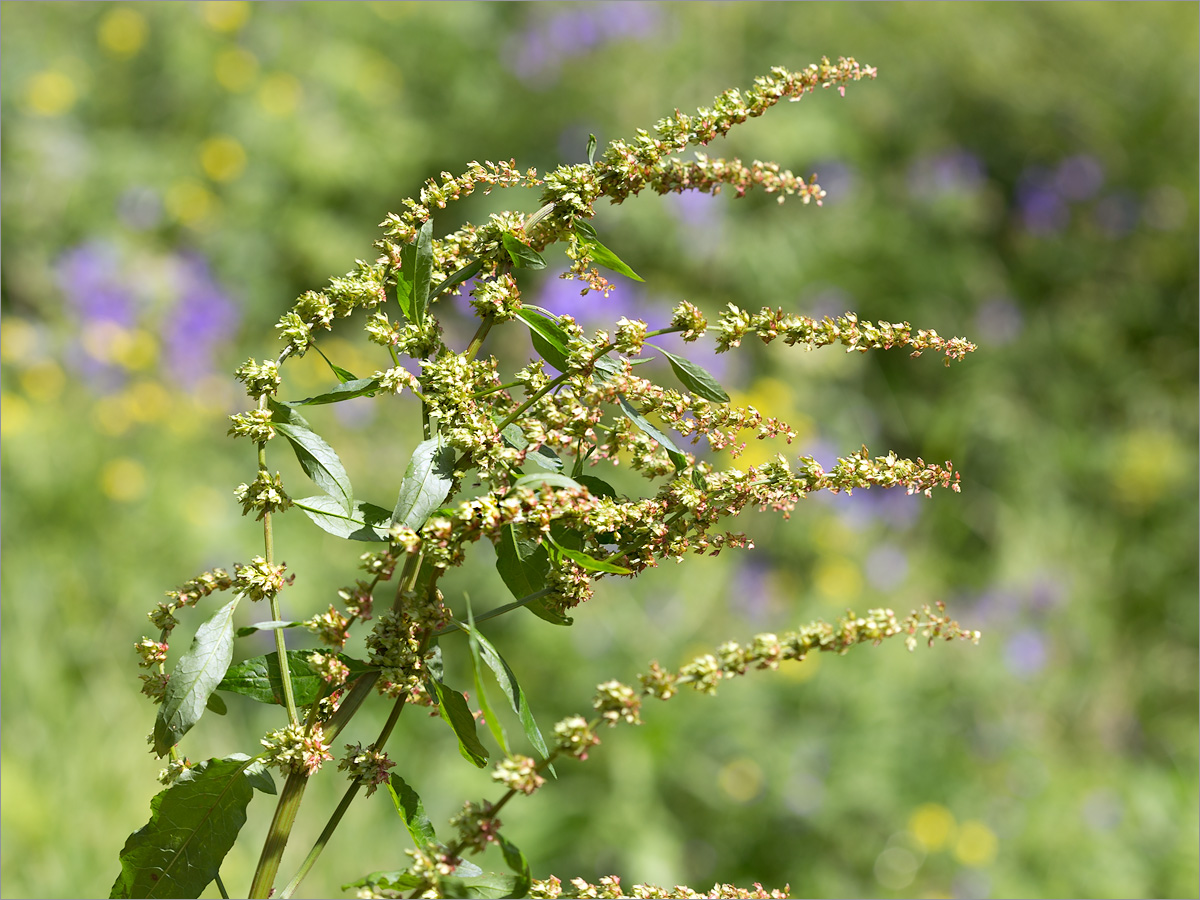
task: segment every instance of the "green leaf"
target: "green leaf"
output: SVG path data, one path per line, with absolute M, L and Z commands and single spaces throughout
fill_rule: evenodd
M 619 403 L 627 417 L 631 419 L 637 427 L 656 441 L 663 447 L 678 473 L 687 468 L 687 459 L 681 450 L 661 431 L 649 423 L 624 397 L 620 395 Z
M 371 542 L 387 541 L 392 512 L 376 505 L 364 502 L 354 502 L 349 513 L 345 512 L 336 499 L 327 495 L 321 495 L 293 501 L 294 505 L 301 510 L 319 527 L 331 534 L 346 539 Z
M 432 240 L 433 221 L 429 219 L 421 226 L 413 240 L 401 249 L 401 268 L 397 275 L 397 298 L 402 311 L 409 321 L 419 325 L 422 321 L 428 304 L 433 267 Z
M 334 374 L 338 379 L 340 383 L 346 383 L 357 380 L 356 376 L 347 370 L 336 365 L 326 360 Z
M 346 892 L 353 888 L 370 888 L 373 894 L 380 894 L 384 891 L 402 892 L 423 888 L 426 884 L 425 879 L 405 871 L 392 871 L 390 872 L 375 872 L 356 881 L 341 886 L 341 891 Z
M 399 813 L 404 821 L 415 846 L 420 849 L 426 849 L 437 840 L 435 830 L 424 809 L 422 801 L 414 789 L 399 775 L 392 774 L 387 785 L 388 790 Z
M 617 497 L 616 491 L 609 483 L 598 477 L 589 475 L 576 475 L 575 480 L 588 489 L 589 493 L 596 497 L 615 498 Z
M 483 768 L 486 764 L 489 755 L 487 750 L 479 740 L 476 730 L 476 723 L 463 694 L 439 681 L 432 682 L 438 698 L 438 709 L 442 719 L 450 725 L 458 739 L 460 751 L 464 757 L 478 767 Z
M 298 401 L 285 401 L 281 405 L 293 408 L 301 406 L 329 404 L 364 396 L 372 396 L 378 391 L 380 384 L 377 378 L 363 378 L 345 381 L 328 392 Z
M 511 669 L 488 639 L 471 624 L 452 620 L 453 624 L 468 634 L 473 647 L 478 644 L 477 651 L 492 672 L 514 711 L 520 718 L 527 738 L 545 759 L 549 754 L 543 737 L 537 725 L 522 689 Z
M 569 338 L 564 329 L 551 317 L 527 306 L 517 311 L 516 315 L 530 330 L 534 348 L 542 358 L 560 372 L 566 372 L 569 367 L 567 361 L 567 345 Z
M 261 760 L 255 760 L 243 771 L 252 787 L 265 794 L 276 795 L 277 791 L 272 776 Z M 237 754 L 239 759 L 242 754 Z
M 154 727 L 154 751 L 160 757 L 166 754 L 199 720 L 206 708 L 208 698 L 223 678 L 231 662 L 234 637 L 233 628 L 233 615 L 240 601 L 240 596 L 225 605 L 200 626 L 188 651 L 180 658 L 170 676 Z
M 535 250 L 510 233 L 506 232 L 502 236 L 503 245 L 515 267 L 536 270 L 544 269 L 546 265 L 544 258 Z
M 548 484 L 553 487 L 566 488 L 577 488 L 581 487 L 580 483 L 569 477 L 560 473 L 547 472 L 549 473 L 532 473 L 518 478 L 512 485 L 512 489 L 523 488 L 538 490 L 544 484 Z
M 438 285 L 434 294 L 430 298 L 431 303 L 443 294 L 476 275 L 482 268 L 482 260 L 475 260 L 454 273 Z
M 423 442 L 417 446 L 409 463 L 400 489 L 397 503 L 391 517 L 391 523 L 401 523 L 415 531 L 419 530 L 432 512 L 438 508 L 447 497 L 453 484 L 454 450 L 437 437 Z
M 290 628 L 300 626 L 306 624 L 302 621 L 290 621 L 275 620 L 260 622 L 238 628 L 236 631 L 236 637 L 245 637 L 259 631 L 263 631 L 274 630 L 278 628 Z
M 472 672 L 479 704 L 484 719 L 497 744 L 505 755 L 510 754 L 505 731 L 491 706 L 483 680 L 480 643 L 474 630 L 474 621 L 469 598 L 466 598 L 468 621 L 471 627 L 467 630 L 469 647 L 472 663 Z
M 538 540 L 532 541 L 518 539 L 516 526 L 510 523 L 502 526 L 499 540 L 496 545 L 497 556 L 496 569 L 514 597 L 519 600 L 545 588 L 545 575 L 548 570 L 548 555 Z
M 580 551 L 567 548 L 558 543 L 552 536 L 548 535 L 544 538 L 552 547 L 551 554 L 566 558 L 571 560 L 586 570 L 600 572 L 616 574 L 632 574 L 631 570 L 621 566 L 601 560 L 596 559 Z
M 518 875 L 518 882 L 508 896 L 518 898 L 526 896 L 531 885 L 532 881 L 530 869 L 528 862 L 519 848 L 501 835 L 497 835 L 498 840 L 506 863 L 512 871 Z
M 595 152 L 597 144 L 597 140 L 595 134 L 589 134 L 589 137 L 587 145 L 587 157 L 589 165 L 594 165 L 594 160 Z
M 269 398 L 268 402 L 272 412 L 272 422 L 276 431 L 289 441 L 302 468 L 318 487 L 336 500 L 344 512 L 349 513 L 353 506 L 353 491 L 348 474 L 333 448 L 315 433 L 306 421 L 294 410 Z
M 221 864 L 246 820 L 246 809 L 253 794 L 252 783 L 245 772 L 253 763 L 249 757 L 239 754 L 223 759 L 209 759 L 182 773 L 176 782 L 151 799 L 151 814 L 148 823 L 128 838 L 119 856 L 121 871 L 111 890 L 111 898 L 198 897 L 217 874 Z
M 277 651 L 251 658 L 230 667 L 215 689 L 243 695 L 262 703 L 283 705 L 282 675 Z M 313 649 L 286 651 L 295 702 L 301 707 L 317 701 L 328 685 L 309 663 L 309 658 L 320 651 Z M 344 654 L 336 655 L 350 670 L 350 681 L 373 669 L 367 663 Z
M 594 229 L 589 223 L 577 219 L 573 226 L 579 242 L 585 246 L 592 261 L 598 265 L 616 272 L 639 282 L 645 281 L 604 244 L 600 242 Z
M 501 873 L 488 873 L 470 878 L 462 878 L 451 876 L 439 879 L 438 884 L 439 896 L 470 899 L 478 898 L 502 898 L 526 896 L 527 890 L 517 890 L 521 881 L 519 877 Z
M 553 450 L 547 446 L 543 445 L 536 450 L 526 456 L 526 461 L 535 464 L 541 468 L 553 471 L 561 471 L 563 467 L 563 462 Z M 529 441 L 521 428 L 514 423 L 505 427 L 501 433 L 506 443 L 518 450 L 525 450 L 529 445 Z
M 228 711 L 224 700 L 216 693 L 211 693 L 207 699 L 206 704 L 206 709 L 217 715 L 225 716 Z
M 677 378 L 693 394 L 715 402 L 728 403 L 731 399 L 712 375 L 694 362 L 671 353 L 659 347 L 654 347 L 666 356 Z

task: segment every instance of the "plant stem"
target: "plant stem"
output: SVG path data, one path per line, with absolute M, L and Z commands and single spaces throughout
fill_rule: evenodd
M 290 725 L 297 725 L 299 721 L 287 659 L 284 628 L 275 628 L 274 635 L 277 655 L 280 662 L 279 668 L 284 699 Z M 264 544 L 264 556 L 268 566 L 274 565 L 273 526 L 273 518 L 270 509 L 265 509 L 263 516 Z M 264 441 L 258 445 L 258 457 L 259 471 L 267 473 L 266 446 Z M 282 621 L 277 594 L 272 594 L 269 600 L 273 621 Z
M 484 340 L 495 322 L 495 314 L 489 311 L 483 318 L 478 329 L 472 338 L 464 354 L 467 359 L 474 359 L 478 352 Z
M 309 778 L 305 772 L 292 772 L 288 776 L 281 793 L 248 894 L 248 898 L 267 898 L 270 893 Z

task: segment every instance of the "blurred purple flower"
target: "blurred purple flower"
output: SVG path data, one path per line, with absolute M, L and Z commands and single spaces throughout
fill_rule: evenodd
M 623 0 L 555 9 L 547 15 L 539 5 L 533 3 L 527 7 L 537 19 L 525 31 L 511 37 L 504 52 L 508 65 L 515 75 L 526 82 L 551 82 L 566 59 L 576 58 L 606 43 L 628 38 L 647 39 L 658 30 L 661 14 L 656 4 L 637 0 Z
M 772 603 L 773 595 L 770 586 L 771 567 L 768 562 L 753 554 L 741 556 L 741 563 L 733 575 L 732 594 L 733 604 L 739 613 L 744 614 L 752 625 L 758 625 L 767 621 Z
M 62 255 L 54 266 L 57 281 L 68 302 L 83 324 L 99 322 L 110 322 L 127 329 L 132 327 L 136 320 L 136 297 L 123 275 L 120 257 L 115 247 L 105 242 L 91 241 L 72 248 Z
M 168 371 L 181 384 L 191 387 L 213 371 L 214 357 L 219 349 L 234 336 L 239 316 L 236 305 L 220 288 L 212 277 L 207 261 L 197 254 L 182 254 L 177 256 L 175 273 L 178 299 L 163 327 L 164 357 Z
M 1104 169 L 1096 158 L 1084 153 L 1066 158 L 1056 169 L 1053 179 L 1055 188 L 1061 196 L 1072 201 L 1078 201 L 1090 198 L 1098 191 L 1104 180 Z
M 976 190 L 982 185 L 985 175 L 983 163 L 977 156 L 963 149 L 950 149 L 937 154 L 917 159 L 909 168 L 909 187 L 911 195 L 918 197 L 934 194 Z
M 1033 234 L 1050 234 L 1061 230 L 1069 224 L 1070 212 L 1067 204 L 1056 188 L 1053 174 L 1040 167 L 1032 167 L 1023 174 L 1017 188 L 1017 203 L 1024 227 Z
M 1021 678 L 1029 678 L 1039 673 L 1045 666 L 1048 654 L 1045 639 L 1038 630 L 1028 628 L 1017 632 L 1008 640 L 1005 649 L 1005 661 L 1010 672 Z
M 653 312 L 639 295 L 639 290 L 616 274 L 611 277 L 615 288 L 606 298 L 591 290 L 586 296 L 579 295 L 585 284 L 578 280 L 568 280 L 558 277 L 564 269 L 546 275 L 533 303 L 546 309 L 556 315 L 570 315 L 584 329 L 604 328 L 611 331 L 614 324 L 621 316 L 645 319 L 652 330 L 666 326 L 670 314 L 664 311 L 658 318 L 662 321 L 655 322 L 649 313 Z
M 977 312 L 975 319 L 975 328 L 978 336 L 989 345 L 1006 345 L 1019 336 L 1023 326 L 1022 312 L 1016 303 L 1010 297 L 993 297 L 984 302 Z

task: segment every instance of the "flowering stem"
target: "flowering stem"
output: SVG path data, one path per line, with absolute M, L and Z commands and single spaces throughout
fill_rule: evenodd
M 290 725 L 297 725 L 299 721 L 290 674 L 290 668 L 287 661 L 284 628 L 277 628 L 273 630 L 285 705 Z M 271 509 L 265 509 L 263 513 L 264 545 L 264 554 L 267 566 L 274 566 L 273 527 Z M 282 621 L 277 592 L 272 592 L 269 597 L 272 621 Z M 268 472 L 266 457 L 266 443 L 258 443 L 258 462 L 260 471 L 264 473 Z M 262 402 L 265 407 L 265 396 Z
M 483 317 L 479 327 L 470 342 L 464 354 L 465 358 L 470 359 L 474 359 L 495 321 L 495 314 L 489 310 Z

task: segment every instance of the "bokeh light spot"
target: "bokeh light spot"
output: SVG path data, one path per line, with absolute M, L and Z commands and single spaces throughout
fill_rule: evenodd
M 302 92 L 300 83 L 291 73 L 280 73 L 269 74 L 263 81 L 257 92 L 257 100 L 261 108 L 271 116 L 282 118 L 293 114 L 298 107 Z
M 151 381 L 139 381 L 130 387 L 126 392 L 125 400 L 130 417 L 139 422 L 156 422 L 164 418 L 170 410 L 172 403 L 172 397 L 161 384 Z
M 21 397 L 12 393 L 4 392 L 0 397 L 0 435 L 10 437 L 25 431 L 31 419 L 31 412 L 29 404 Z
M 110 11 L 100 21 L 97 32 L 99 42 L 105 50 L 117 57 L 128 58 L 137 54 L 144 45 L 148 34 L 148 25 L 144 16 L 139 12 L 127 6 L 121 6 Z
M 233 93 L 243 92 L 252 87 L 257 77 L 259 66 L 257 58 L 249 51 L 240 47 L 231 47 L 219 53 L 214 63 L 214 73 L 221 86 Z
M 7 363 L 19 365 L 31 361 L 36 355 L 38 343 L 37 332 L 33 325 L 26 320 L 9 316 L 0 323 L 0 359 Z
M 58 116 L 70 110 L 76 102 L 78 90 L 74 81 L 64 73 L 56 70 L 48 70 L 36 74 L 30 81 L 27 88 L 26 96 L 29 107 L 34 113 L 44 116 Z
M 61 394 L 66 382 L 66 376 L 57 363 L 51 360 L 44 360 L 28 368 L 21 373 L 20 380 L 21 386 L 24 392 L 30 399 L 40 402 L 51 402 L 57 400 Z
M 957 859 L 966 866 L 979 867 L 988 865 L 994 861 L 998 847 L 998 840 L 994 832 L 985 824 L 976 820 L 970 820 L 963 823 L 956 842 L 954 852 Z
M 737 804 L 744 804 L 750 802 L 760 794 L 765 780 L 761 767 L 753 759 L 741 757 L 731 761 L 721 768 L 718 774 L 718 785 L 724 794 Z
M 145 493 L 147 485 L 147 474 L 144 466 L 136 460 L 123 457 L 109 461 L 103 468 L 101 474 L 101 488 L 106 496 L 119 502 L 132 502 L 141 498 Z
M 201 4 L 202 15 L 206 24 L 214 30 L 229 33 L 237 31 L 244 26 L 250 15 L 250 4 L 244 0 L 208 0 Z
M 1187 474 L 1189 468 L 1184 449 L 1173 435 L 1165 431 L 1150 429 L 1139 429 L 1125 436 L 1115 455 L 1112 477 L 1117 495 L 1126 505 L 1138 509 L 1151 506 L 1167 492 L 1175 488 Z
M 814 583 L 819 593 L 828 599 L 840 603 L 850 602 L 857 598 L 862 589 L 863 579 L 858 566 L 850 560 L 842 557 L 831 557 L 821 560 L 817 565 L 814 577 Z
M 901 847 L 889 847 L 881 852 L 875 861 L 874 870 L 876 878 L 882 886 L 891 890 L 900 890 L 912 883 L 921 862 L 911 851 Z
M 910 817 L 908 824 L 908 831 L 927 852 L 934 852 L 942 849 L 955 839 L 957 832 L 957 826 L 954 815 L 946 807 L 936 803 L 926 803 L 917 808 Z
M 205 140 L 201 145 L 200 159 L 203 170 L 213 181 L 224 182 L 231 181 L 240 176 L 245 167 L 247 159 L 244 148 L 236 139 L 222 134 Z
M 170 185 L 165 195 L 164 204 L 167 211 L 173 218 L 185 224 L 196 224 L 206 219 L 215 211 L 216 199 L 204 185 L 193 179 L 180 179 Z

